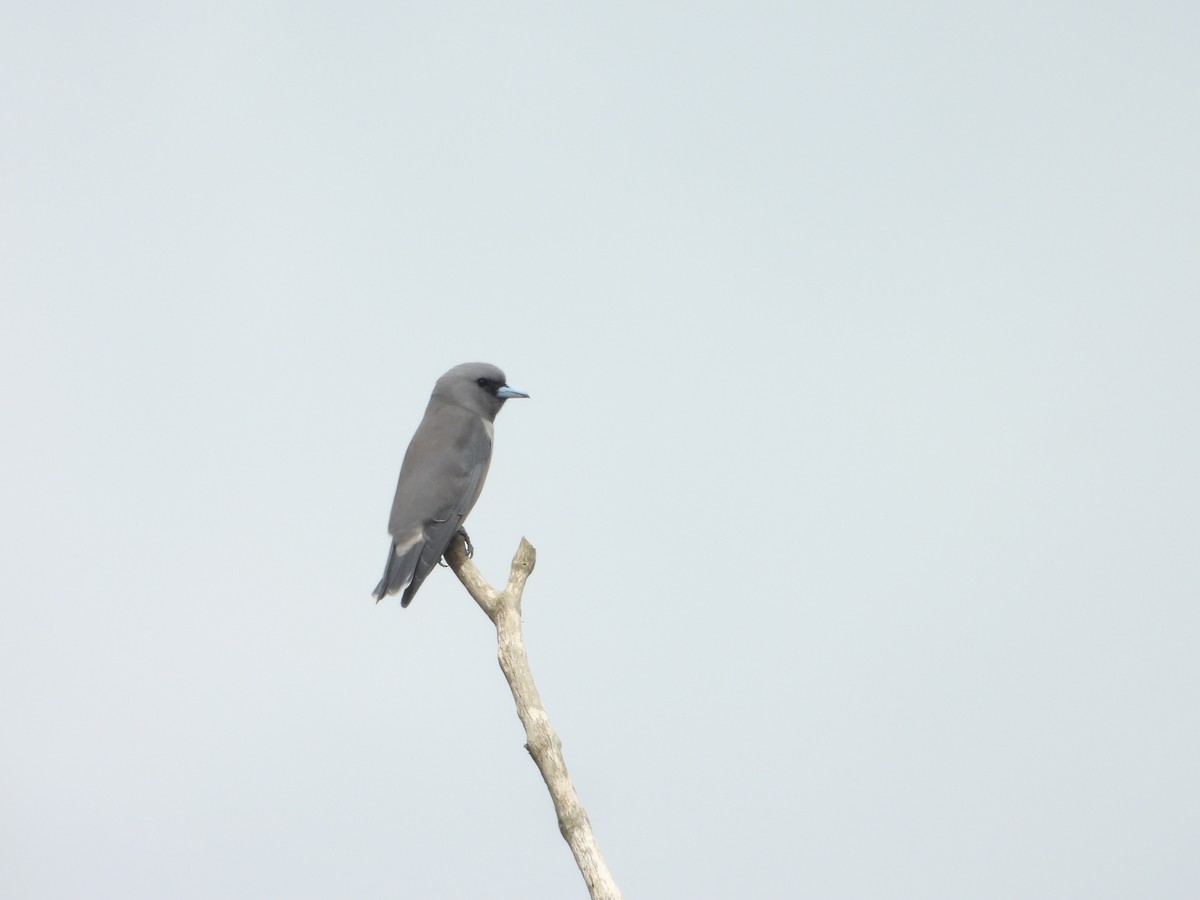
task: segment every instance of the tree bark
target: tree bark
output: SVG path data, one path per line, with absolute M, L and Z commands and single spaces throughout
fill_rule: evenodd
M 499 664 L 510 687 L 527 739 L 525 746 L 545 781 L 556 812 L 560 831 L 568 844 L 587 885 L 592 900 L 620 900 L 621 895 L 598 848 L 588 817 L 570 781 L 562 754 L 561 741 L 551 726 L 532 677 L 524 647 L 521 625 L 521 603 L 524 586 L 534 567 L 536 551 L 523 537 L 513 559 L 508 581 L 503 591 L 497 592 L 483 577 L 467 554 L 462 535 L 457 535 L 446 552 L 446 560 L 464 586 L 496 627 Z

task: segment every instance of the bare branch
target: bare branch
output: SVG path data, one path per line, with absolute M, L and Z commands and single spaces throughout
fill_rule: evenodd
M 598 848 L 586 813 L 570 781 L 562 754 L 561 741 L 551 726 L 533 680 L 523 642 L 521 627 L 521 600 L 525 584 L 535 565 L 536 550 L 523 538 L 514 556 L 507 584 L 501 593 L 491 587 L 468 556 L 462 536 L 456 536 L 446 554 L 447 561 L 467 590 L 496 626 L 499 664 L 510 687 L 527 739 L 525 746 L 545 781 L 557 815 L 560 831 L 570 847 L 593 900 L 620 900 L 621 895 Z

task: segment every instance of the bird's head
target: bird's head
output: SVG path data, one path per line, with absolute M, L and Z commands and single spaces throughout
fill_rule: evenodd
M 433 393 L 434 398 L 467 409 L 492 422 L 506 399 L 527 398 L 528 394 L 508 384 L 503 371 L 494 365 L 483 363 L 464 363 L 455 367 L 439 378 Z

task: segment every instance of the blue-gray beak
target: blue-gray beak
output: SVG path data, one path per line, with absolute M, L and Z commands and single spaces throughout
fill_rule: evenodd
M 518 388 L 505 384 L 496 391 L 496 396 L 501 399 L 528 398 L 528 394 Z

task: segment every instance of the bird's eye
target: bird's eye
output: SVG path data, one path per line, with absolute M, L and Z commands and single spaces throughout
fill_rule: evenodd
M 476 384 L 481 387 L 486 387 L 490 381 L 485 377 L 480 377 L 476 379 Z

